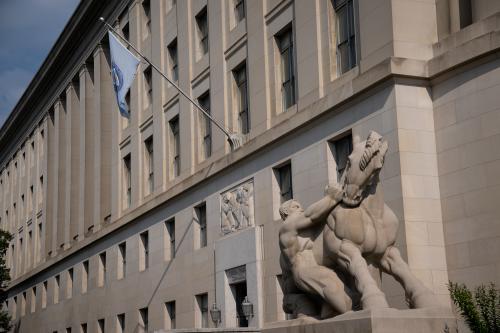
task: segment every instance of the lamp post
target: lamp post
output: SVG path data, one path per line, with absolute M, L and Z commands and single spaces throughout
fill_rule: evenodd
M 247 296 L 245 296 L 245 297 L 241 305 L 242 305 L 242 309 L 243 313 L 247 320 L 248 322 L 252 316 L 253 318 L 253 304 L 249 301 Z
M 210 310 L 210 312 L 211 318 L 217 328 L 221 320 L 221 310 L 218 308 L 216 303 L 213 303 L 212 307 Z

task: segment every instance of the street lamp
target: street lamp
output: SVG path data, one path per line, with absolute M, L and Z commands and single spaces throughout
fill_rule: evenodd
M 210 310 L 210 312 L 211 318 L 217 328 L 221 320 L 221 310 L 218 308 L 216 303 L 213 303 L 212 307 Z
M 247 320 L 248 322 L 250 318 L 253 317 L 253 304 L 249 301 L 247 296 L 245 296 L 245 298 L 242 303 L 242 309 L 243 313 Z

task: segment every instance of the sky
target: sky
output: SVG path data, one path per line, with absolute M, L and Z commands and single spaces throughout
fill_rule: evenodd
M 78 5 L 79 0 L 0 0 L 0 126 L 2 125 L 20 98 L 45 59 L 67 22 Z

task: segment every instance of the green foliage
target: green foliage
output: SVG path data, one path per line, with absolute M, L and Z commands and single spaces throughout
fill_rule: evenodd
M 5 290 L 7 287 L 10 280 L 9 270 L 6 264 L 6 253 L 9 246 L 9 243 L 12 239 L 12 235 L 8 232 L 0 229 L 0 299 L 4 300 L 6 296 L 5 294 Z M 12 328 L 11 320 L 10 316 L 6 310 L 0 310 L 0 332 L 7 332 Z
M 463 284 L 449 282 L 448 287 L 452 300 L 459 310 L 472 332 L 477 333 L 500 333 L 500 292 L 493 283 L 487 286 L 481 285 L 474 290 L 474 293 Z

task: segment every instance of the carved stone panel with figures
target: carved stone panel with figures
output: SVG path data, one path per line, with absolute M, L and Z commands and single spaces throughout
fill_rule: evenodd
M 221 233 L 226 234 L 239 230 L 254 226 L 254 191 L 253 178 L 221 194 Z

